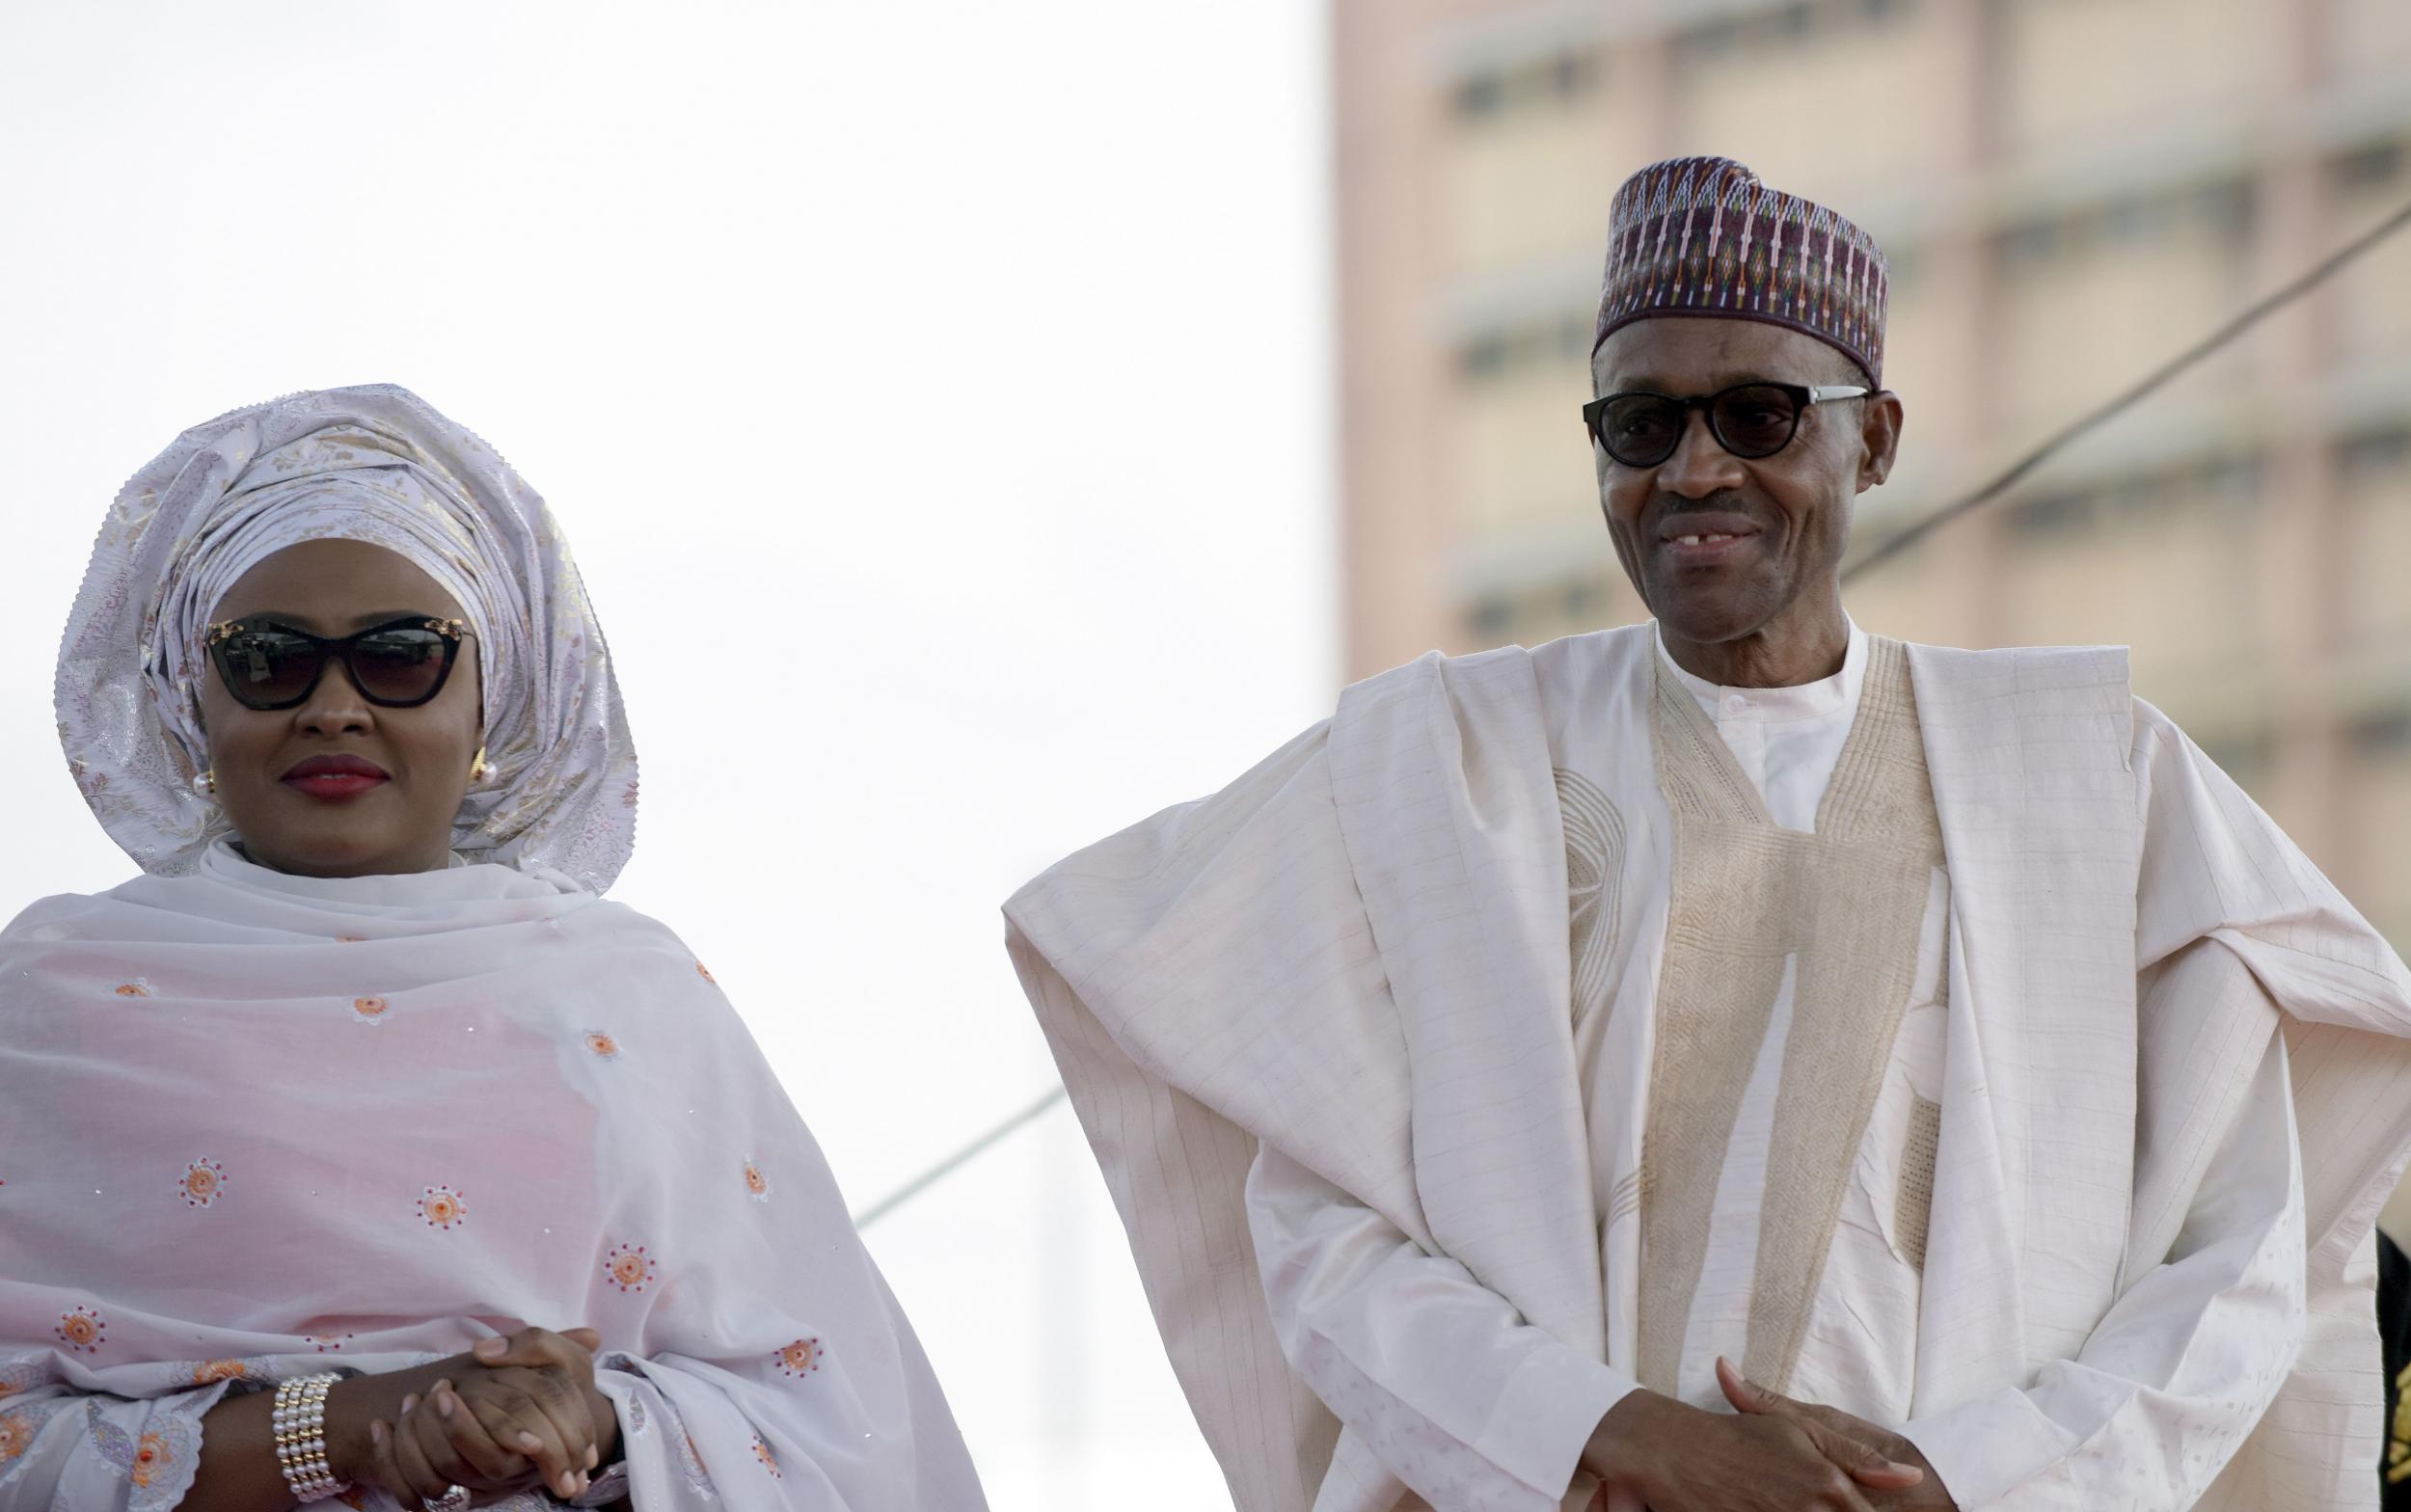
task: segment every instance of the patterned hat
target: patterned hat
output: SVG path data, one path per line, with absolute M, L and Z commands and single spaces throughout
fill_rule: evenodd
M 1745 166 L 1724 157 L 1687 157 L 1653 164 L 1626 179 L 1612 202 L 1610 244 L 1592 352 L 1614 331 L 1636 320 L 1661 315 L 1729 317 L 1762 321 L 1801 331 L 1845 352 L 1881 387 L 1887 286 L 1885 261 L 1871 237 L 1832 210 L 1767 187 Z

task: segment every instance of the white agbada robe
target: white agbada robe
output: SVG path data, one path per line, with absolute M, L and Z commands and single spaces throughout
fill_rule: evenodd
M 1646 628 L 1456 660 L 1430 658 L 1349 689 L 1339 713 L 1214 798 L 1170 811 L 1061 863 L 1008 904 L 1014 951 L 1123 1211 L 1173 1359 L 1243 1508 L 1550 1507 L 1588 1494 L 1572 1476 L 1582 1439 L 1633 1382 L 1636 1233 L 1601 1197 L 1603 1174 L 1637 1155 L 1665 904 L 1666 811 L 1654 797 L 1647 712 L 1657 652 Z M 1939 1050 L 1939 1150 L 1919 1295 L 1887 1300 L 1908 1327 L 1811 1331 L 1799 1394 L 1858 1398 L 1917 1442 L 1966 1507 L 2374 1505 L 2381 1395 L 2364 1241 L 2411 1135 L 2411 986 L 2400 962 L 2234 786 L 2126 686 L 2123 653 L 1967 653 L 1910 647 L 1909 663 L 1948 864 L 1934 1044 L 1895 1055 L 1895 1073 Z M 1561 762 L 1615 794 L 1623 832 L 1617 999 L 1589 1067 L 1574 1012 Z M 1769 740 L 1762 767 L 1722 730 L 1780 823 L 1815 778 L 1817 738 Z M 1845 1220 L 1816 1307 L 1822 1320 L 1865 1300 Z M 1685 1357 L 1717 1347 L 1719 1300 L 1701 1286 Z M 1239 1188 L 1260 1157 L 1255 1233 Z M 1738 1228 L 1711 1247 L 1729 1258 L 1748 1241 Z

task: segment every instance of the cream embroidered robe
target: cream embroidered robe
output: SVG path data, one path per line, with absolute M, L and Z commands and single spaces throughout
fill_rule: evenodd
M 1453 661 L 1432 657 L 1349 689 L 1338 713 L 1213 798 L 1169 811 L 1054 867 L 1008 904 L 1012 947 L 1119 1203 L 1175 1365 L 1243 1508 L 1550 1507 L 1568 1498 L 1578 1433 L 1648 1365 L 1640 1218 L 1601 1200 L 1592 1126 L 1619 1120 L 1628 1151 L 1666 1116 L 1636 1074 L 1621 1107 L 1586 1103 L 1575 1031 L 1566 834 L 1543 685 L 1578 686 L 1626 749 L 1618 772 L 1662 770 L 1651 732 L 1661 683 L 1647 627 Z M 1947 1025 L 1908 1407 L 1898 1418 L 1968 1507 L 2310 1507 L 2374 1503 L 2379 1394 L 2364 1241 L 2411 1135 L 2411 977 L 2297 851 L 2156 713 L 2131 699 L 2117 652 L 1968 653 L 1909 647 L 1910 686 L 1947 872 Z M 1617 978 L 1605 1059 L 1646 1067 L 1666 1009 L 1665 896 L 1620 899 L 1637 948 Z M 1260 1275 L 1243 1187 L 1260 1148 L 1326 1183 L 1304 1251 L 1357 1256 L 1337 1268 L 1269 1246 Z M 1617 814 L 1626 864 L 1669 865 L 1675 824 L 1664 796 Z M 1475 1305 L 1417 1315 L 1435 1288 Z

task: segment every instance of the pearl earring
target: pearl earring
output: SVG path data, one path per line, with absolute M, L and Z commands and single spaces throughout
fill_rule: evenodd
M 472 782 L 483 782 L 492 776 L 493 769 L 488 759 L 485 747 L 481 744 L 473 759 L 470 774 Z
M 197 792 L 205 798 L 214 797 L 216 787 L 213 770 L 203 770 L 192 779 L 192 785 Z

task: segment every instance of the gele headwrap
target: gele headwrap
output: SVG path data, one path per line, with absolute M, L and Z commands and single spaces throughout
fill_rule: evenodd
M 1657 163 L 1628 177 L 1612 201 L 1610 240 L 1592 352 L 1616 329 L 1637 320 L 1661 315 L 1725 317 L 1763 321 L 1801 331 L 1840 349 L 1860 366 L 1872 386 L 1881 387 L 1887 288 L 1885 259 L 1871 237 L 1832 210 L 1767 187 L 1744 165 L 1721 157 L 1687 157 Z
M 208 762 L 198 704 L 205 628 L 224 590 L 260 560 L 299 541 L 334 538 L 370 542 L 408 557 L 455 598 L 478 639 L 486 748 L 495 775 L 469 791 L 451 843 L 472 860 L 552 866 L 599 893 L 617 876 L 632 850 L 637 790 L 637 761 L 604 637 L 567 547 L 543 501 L 489 446 L 400 387 L 377 385 L 302 392 L 232 412 L 187 431 L 121 490 L 102 527 L 66 632 L 54 688 L 62 742 L 79 789 L 106 830 L 148 873 L 185 874 L 228 828 L 224 814 L 193 782 Z

